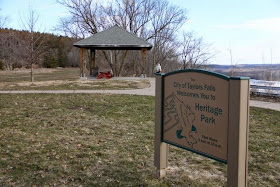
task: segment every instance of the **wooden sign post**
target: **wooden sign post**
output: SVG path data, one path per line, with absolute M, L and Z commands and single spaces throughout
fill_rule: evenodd
M 247 167 L 248 143 L 249 89 L 249 78 L 239 77 L 230 77 L 212 72 L 194 69 L 189 69 L 165 74 L 157 74 L 156 83 L 155 141 L 154 164 L 157 168 L 157 176 L 161 178 L 166 176 L 166 169 L 168 165 L 168 145 L 176 146 L 218 161 L 223 163 L 228 164 L 227 181 L 228 186 L 247 186 Z

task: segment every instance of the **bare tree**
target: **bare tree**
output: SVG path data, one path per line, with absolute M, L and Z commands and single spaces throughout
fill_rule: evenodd
M 155 3 L 151 1 L 137 0 L 127 1 L 129 0 L 116 0 L 108 4 L 103 6 L 104 13 L 106 14 L 105 17 L 107 19 L 103 19 L 103 23 L 102 27 L 105 28 L 109 27 L 113 25 L 117 25 L 127 30 L 127 31 L 145 39 L 144 35 L 146 30 L 146 24 L 151 20 L 149 15 L 152 9 L 155 5 Z M 128 51 L 114 51 L 113 54 L 115 59 L 114 63 L 108 63 L 113 70 L 116 75 L 120 75 L 123 71 L 126 63 L 127 63 L 126 58 L 129 53 Z M 138 61 L 132 60 L 132 67 L 139 66 L 143 69 L 142 65 L 138 59 Z M 104 56 L 107 56 L 104 50 Z M 131 53 L 134 54 L 136 53 Z
M 169 65 L 168 62 L 172 62 L 171 58 L 172 59 L 177 56 L 176 51 L 176 45 L 175 34 L 177 31 L 187 19 L 185 10 L 178 7 L 170 5 L 167 1 L 141 0 L 135 0 L 131 1 L 125 0 L 115 0 L 106 11 L 109 21 L 109 25 L 117 24 L 124 28 L 130 32 L 133 33 L 149 42 L 153 43 L 152 55 L 150 59 L 147 64 L 148 73 L 151 75 L 156 64 L 160 62 L 163 68 Z M 142 66 L 142 64 L 138 62 L 138 66 Z
M 229 51 L 230 59 L 231 67 L 229 73 L 230 76 L 234 76 L 235 70 L 236 72 L 236 67 L 240 61 L 241 60 L 236 60 L 234 59 L 232 49 L 230 44 L 229 43 L 229 48 L 227 50 Z
M 166 56 L 166 59 L 171 57 L 165 54 L 170 54 L 174 49 L 164 48 L 169 45 L 174 38 L 174 34 L 182 25 L 187 19 L 185 10 L 176 6 L 172 6 L 165 0 L 160 1 L 152 0 L 114 0 L 109 3 L 101 3 L 101 1 L 85 0 L 58 0 L 58 2 L 68 8 L 68 9 L 71 14 L 71 19 L 61 19 L 60 25 L 66 34 L 77 37 L 84 37 L 90 34 L 94 34 L 114 25 L 117 25 L 125 29 L 129 32 L 133 33 L 149 42 L 153 43 L 157 47 L 153 51 L 154 57 L 152 63 L 147 63 L 148 68 L 152 70 L 156 62 L 160 60 L 158 57 Z M 116 51 L 112 53 L 114 61 L 112 61 L 108 51 L 103 51 L 104 57 L 116 75 L 120 75 L 122 72 L 127 62 L 125 59 L 128 53 L 127 51 Z M 140 62 L 138 65 L 142 65 Z
M 104 15 L 103 7 L 100 1 L 90 0 L 57 0 L 57 2 L 68 8 L 69 11 L 71 15 L 71 17 L 64 19 L 60 19 L 60 23 L 59 28 L 60 29 L 68 36 L 79 38 L 83 38 L 91 34 L 95 34 L 102 30 L 102 27 L 104 19 L 103 20 L 105 13 Z
M 7 39 L 3 33 L 1 31 L 0 33 L 0 49 L 1 47 L 0 54 L 0 63 L 1 69 L 5 69 L 4 68 L 5 65 L 7 70 L 7 61 L 5 60 L 6 54 L 6 45 L 5 47 Z M 0 29 L 3 29 L 5 27 L 8 20 L 8 17 L 3 17 L 5 16 L 0 15 Z M 1 8 L 0 10 L 1 12 Z
M 266 63 L 264 52 L 263 51 L 262 58 L 262 70 L 261 68 L 262 71 L 260 76 L 259 74 L 259 79 L 262 80 L 266 80 L 266 76 L 267 72 Z
M 193 33 L 183 33 L 183 42 L 181 43 L 182 53 L 181 51 L 181 56 L 183 63 L 183 69 L 194 68 L 201 68 L 208 63 L 210 59 L 214 57 L 214 53 L 211 53 L 211 45 L 203 43 L 203 42 L 202 38 L 196 38 Z
M 6 16 L 1 16 L 0 14 L 0 29 L 5 27 L 7 23 L 9 20 L 10 19 Z M 1 8 L 0 10 L 1 12 Z
M 177 53 L 178 43 L 176 40 L 176 33 L 180 27 L 184 24 L 187 19 L 186 15 L 187 15 L 186 11 L 175 6 L 170 5 L 168 2 L 164 1 L 160 4 L 155 7 L 155 15 L 153 16 L 152 23 L 151 38 L 153 42 L 152 64 L 152 68 L 149 70 L 153 70 L 157 63 L 160 63 L 164 71 L 166 71 L 173 65 L 169 64 L 175 61 L 174 60 L 178 55 Z
M 20 16 L 21 18 L 21 25 L 24 30 L 28 31 L 29 38 L 26 41 L 28 42 L 21 44 L 26 46 L 25 47 L 26 52 L 24 56 L 29 63 L 31 70 L 31 82 L 34 82 L 34 65 L 39 63 L 41 59 L 44 49 L 44 48 L 43 44 L 45 40 L 42 35 L 37 32 L 36 32 L 38 24 L 39 14 L 31 7 L 29 7 L 29 9 L 25 16 Z
M 4 32 L 1 33 L 2 37 L 1 35 L 0 44 L 1 50 L 0 54 L 2 59 L 3 59 L 5 65 L 5 69 L 8 70 L 12 70 L 14 66 L 14 65 L 18 63 L 19 52 L 18 51 L 20 40 L 18 36 L 15 31 L 11 30 L 6 30 L 6 33 Z
M 273 65 L 273 59 L 272 48 L 270 48 L 270 58 L 271 62 L 270 73 L 270 81 L 273 81 L 273 68 L 272 63 Z

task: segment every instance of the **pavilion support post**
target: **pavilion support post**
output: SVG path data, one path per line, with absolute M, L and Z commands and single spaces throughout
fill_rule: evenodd
M 86 77 L 86 48 L 80 48 L 80 77 Z
M 89 65 L 90 71 L 90 75 L 93 75 L 93 70 L 95 67 L 95 58 L 96 54 L 95 50 L 91 49 L 90 50 L 90 58 Z
M 142 73 L 141 77 L 146 78 L 146 70 L 147 56 L 147 49 L 142 48 L 141 50 L 142 64 Z

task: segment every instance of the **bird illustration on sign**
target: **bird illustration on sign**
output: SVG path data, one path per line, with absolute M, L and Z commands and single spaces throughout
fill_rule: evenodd
M 195 115 L 191 109 L 191 107 L 182 101 L 173 93 L 169 95 L 164 99 L 164 124 L 163 133 L 165 133 L 171 130 L 171 129 L 176 128 L 176 135 L 177 139 L 184 139 L 188 144 L 193 149 L 193 145 L 197 143 L 196 137 L 197 131 L 197 130 L 194 124 L 193 124 L 195 120 Z

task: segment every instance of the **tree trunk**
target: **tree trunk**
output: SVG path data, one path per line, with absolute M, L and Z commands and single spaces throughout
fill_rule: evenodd
M 119 66 L 118 61 L 117 57 L 118 53 L 118 52 L 114 50 L 113 53 L 114 51 L 113 55 L 114 57 L 114 61 L 115 71 L 116 77 L 119 77 L 119 69 L 118 64 Z
M 33 84 L 34 80 L 34 73 L 33 64 L 31 64 L 31 81 Z
M 119 72 L 119 76 L 121 76 L 121 74 L 124 68 L 125 62 L 128 52 L 128 51 L 127 49 L 124 53 L 123 58 L 122 58 L 120 67 Z

